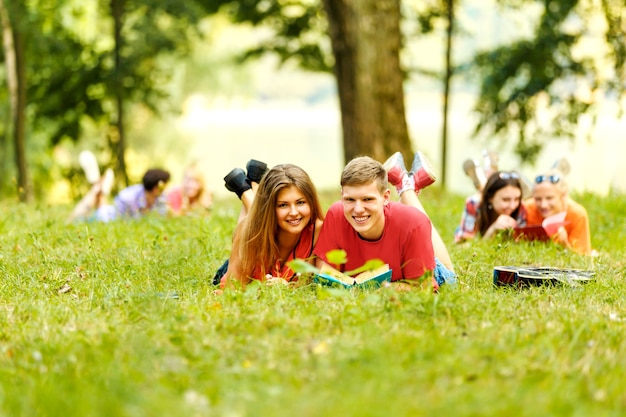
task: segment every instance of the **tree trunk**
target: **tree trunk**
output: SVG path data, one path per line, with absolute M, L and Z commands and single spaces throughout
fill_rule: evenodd
M 344 149 L 344 157 L 346 162 L 356 156 L 366 154 L 382 162 L 395 151 L 401 151 L 411 162 L 412 152 L 405 115 L 403 84 L 404 75 L 401 69 L 399 54 L 401 46 L 400 21 L 400 0 L 322 0 L 328 18 L 330 35 L 335 62 L 335 72 L 338 88 L 342 121 Z
M 125 161 L 125 149 L 124 108 L 124 94 L 122 82 L 122 61 L 121 53 L 123 39 L 121 34 L 122 30 L 125 0 L 111 0 L 110 7 L 114 25 L 114 40 L 115 44 L 114 49 L 115 69 L 114 92 L 117 115 L 117 119 L 115 123 L 115 131 L 110 134 L 109 140 L 115 160 L 115 166 L 116 176 L 122 179 L 124 184 L 128 187 L 129 183 Z
M 28 202 L 32 201 L 32 190 L 29 183 L 28 174 L 28 167 L 26 162 L 25 137 L 26 84 L 23 42 L 18 24 L 12 24 L 12 19 L 21 14 L 15 10 L 11 11 L 5 7 L 4 1 L 0 0 L 0 18 L 2 27 L 3 47 L 5 55 L 5 64 L 7 72 L 7 80 L 10 99 L 11 123 L 11 130 L 13 138 L 15 157 L 15 164 L 17 168 L 17 182 L 19 201 Z
M 16 110 L 13 116 L 14 124 L 14 141 L 17 171 L 18 171 L 18 189 L 20 201 L 29 202 L 33 200 L 33 191 L 29 179 L 25 145 L 26 139 L 25 125 L 26 117 L 26 82 L 23 38 L 19 30 L 13 30 L 16 62 L 17 92 L 17 101 Z
M 454 74 L 451 60 L 452 50 L 452 40 L 454 28 L 454 0 L 446 0 L 447 12 L 447 18 L 448 24 L 446 34 L 445 68 L 444 85 L 443 118 L 442 141 L 441 170 L 441 178 L 440 185 L 445 188 L 446 180 L 447 158 L 448 130 L 449 108 L 451 81 Z

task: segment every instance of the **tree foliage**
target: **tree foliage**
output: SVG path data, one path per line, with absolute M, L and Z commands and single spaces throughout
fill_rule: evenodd
M 603 0 L 601 10 L 580 0 L 552 0 L 522 1 L 515 7 L 538 3 L 542 5 L 543 11 L 532 36 L 527 39 L 520 39 L 477 54 L 474 61 L 479 71 L 480 90 L 475 109 L 481 116 L 474 132 L 499 135 L 504 140 L 518 139 L 516 149 L 523 161 L 532 161 L 540 151 L 544 142 L 555 137 L 574 137 L 580 116 L 594 111 L 599 95 L 611 98 L 622 97 L 624 93 L 624 63 L 626 44 L 624 34 L 626 23 L 620 12 L 624 6 L 617 1 Z M 603 15 L 607 24 L 603 34 L 609 51 L 604 57 L 597 54 L 597 50 L 582 51 L 581 40 L 592 36 L 588 29 L 590 16 Z M 612 67 L 612 74 L 604 75 L 606 66 Z M 601 39 L 596 39 L 597 44 L 601 45 Z
M 211 0 L 216 10 L 220 9 L 228 14 L 233 22 L 249 24 L 270 29 L 271 35 L 260 39 L 258 45 L 242 53 L 240 57 L 243 60 L 250 58 L 258 57 L 267 53 L 273 53 L 277 55 L 282 63 L 291 60 L 296 61 L 302 68 L 314 71 L 331 72 L 334 64 L 334 60 L 327 36 L 328 24 L 320 1 L 312 0 L 236 0 Z
M 95 3 L 76 0 L 29 0 L 24 2 L 4 1 L 8 5 L 24 4 L 13 23 L 21 35 L 24 55 L 27 104 L 24 111 L 28 126 L 25 136 L 26 150 L 36 134 L 44 134 L 51 147 L 65 140 L 76 141 L 82 137 L 86 119 L 98 127 L 100 147 L 109 148 L 112 161 L 123 159 L 124 114 L 137 104 L 156 113 L 166 104 L 168 82 L 172 74 L 172 63 L 187 56 L 200 33 L 198 28 L 203 19 L 215 13 L 226 13 L 237 24 L 249 24 L 265 28 L 255 48 L 241 53 L 241 59 L 253 58 L 269 52 L 277 55 L 282 63 L 294 59 L 304 68 L 316 71 L 334 71 L 338 84 L 347 159 L 357 153 L 369 153 L 380 159 L 400 148 L 406 156 L 411 151 L 404 122 L 391 116 L 405 110 L 393 103 L 404 101 L 402 87 L 395 75 L 406 76 L 399 65 L 386 54 L 399 55 L 402 41 L 395 41 L 400 0 L 216 0 L 99 0 Z M 517 151 L 524 160 L 531 160 L 540 152 L 543 141 L 557 137 L 574 137 L 581 114 L 596 114 L 601 99 L 622 103 L 626 86 L 626 23 L 623 0 L 500 0 L 501 6 L 517 8 L 523 13 L 529 7 L 541 7 L 541 13 L 531 35 L 477 54 L 474 60 L 476 78 L 480 87 L 475 109 L 479 115 L 475 134 L 496 135 L 505 141 L 517 141 Z M 431 32 L 439 20 L 446 17 L 450 2 L 434 1 L 414 16 L 422 33 Z M 0 148 L 4 162 L 13 145 L 7 138 L 10 123 L 7 116 L 0 121 Z M 376 38 L 363 31 L 364 22 L 376 22 Z M 588 51 L 582 44 L 595 34 L 596 49 Z M 393 43 L 378 42 L 383 34 L 390 39 L 393 31 Z M 362 98 L 367 91 L 372 93 L 372 102 Z M 375 87 L 355 89 L 360 84 Z M 3 164 L 3 178 L 9 177 Z M 401 127 L 387 130 L 384 125 Z M 599 16 L 603 25 L 596 25 Z
M 368 154 L 380 160 L 399 150 L 412 157 L 411 145 L 406 124 L 402 83 L 404 73 L 400 67 L 399 54 L 401 45 L 400 22 L 400 0 L 336 0 L 331 1 L 297 0 L 217 0 L 221 8 L 229 14 L 234 22 L 270 28 L 271 35 L 260 40 L 258 46 L 240 56 L 245 59 L 268 53 L 275 53 L 282 61 L 295 60 L 305 69 L 319 71 L 333 70 L 337 84 L 342 120 L 344 159 L 348 160 L 359 154 Z
M 211 9 L 202 1 L 152 0 L 101 0 L 97 3 L 72 0 L 32 0 L 27 2 L 19 15 L 26 66 L 26 90 L 27 104 L 24 112 L 29 128 L 24 141 L 32 141 L 34 132 L 45 132 L 51 148 L 64 140 L 78 141 L 81 137 L 86 119 L 99 127 L 100 136 L 97 140 L 104 149 L 109 148 L 113 166 L 121 166 L 121 178 L 126 177 L 123 161 L 124 147 L 118 152 L 114 149 L 122 136 L 122 115 L 130 106 L 139 104 L 157 113 L 167 95 L 165 90 L 172 72 L 170 64 L 164 57 L 176 59 L 186 56 L 199 35 L 198 24 Z M 115 30 L 113 10 L 119 11 L 119 34 Z

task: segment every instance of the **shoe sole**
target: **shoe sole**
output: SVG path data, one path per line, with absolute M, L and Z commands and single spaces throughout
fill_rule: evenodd
M 237 194 L 239 198 L 245 191 L 251 188 L 249 184 L 247 184 L 247 180 L 244 181 L 245 185 L 238 183 L 234 185 L 230 183 L 236 178 L 243 175 L 243 178 L 247 178 L 245 172 L 240 168 L 235 168 L 229 172 L 224 178 L 225 184 L 226 189 Z
M 417 171 L 413 173 L 413 177 L 415 182 L 415 191 L 419 192 L 430 185 L 434 184 L 437 179 L 433 171 L 432 166 L 428 160 L 420 151 L 415 154 L 416 159 L 419 159 L 420 167 Z
M 463 164 L 463 169 L 466 175 L 472 180 L 473 184 L 478 191 L 482 190 L 486 182 L 486 178 L 479 178 L 478 170 L 481 169 L 474 160 L 468 159 Z
M 246 166 L 247 171 L 246 175 L 249 181 L 259 183 L 262 179 L 265 174 L 268 170 L 267 164 L 261 161 L 251 159 Z
M 387 172 L 388 182 L 395 186 L 397 186 L 402 182 L 402 178 L 406 171 L 403 155 L 399 152 L 396 152 L 383 163 L 383 167 Z
M 413 174 L 415 185 L 415 190 L 418 192 L 423 189 L 431 185 L 436 181 L 436 177 L 433 170 L 432 165 L 428 159 L 424 155 L 424 154 L 418 151 L 415 155 L 412 167 L 419 167 Z

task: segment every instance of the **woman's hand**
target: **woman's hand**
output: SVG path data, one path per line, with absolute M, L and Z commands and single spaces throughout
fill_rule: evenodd
M 501 214 L 487 230 L 484 235 L 485 239 L 486 238 L 492 237 L 496 231 L 500 230 L 509 229 L 513 228 L 517 226 L 517 221 L 509 215 Z
M 550 238 L 555 242 L 560 244 L 567 248 L 569 247 L 568 234 L 564 227 L 562 225 L 552 237 Z
M 288 281 L 282 278 L 278 277 L 273 277 L 272 275 L 268 274 L 266 276 L 265 283 L 268 285 L 278 285 L 276 284 L 289 285 Z

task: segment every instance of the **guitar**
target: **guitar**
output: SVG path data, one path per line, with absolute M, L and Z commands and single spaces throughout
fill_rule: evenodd
M 546 285 L 565 284 L 573 286 L 591 281 L 595 275 L 594 271 L 578 269 L 557 268 L 551 267 L 527 267 L 505 266 L 495 266 L 493 273 L 493 281 L 495 286 L 516 286 L 520 287 L 533 285 L 535 286 Z

